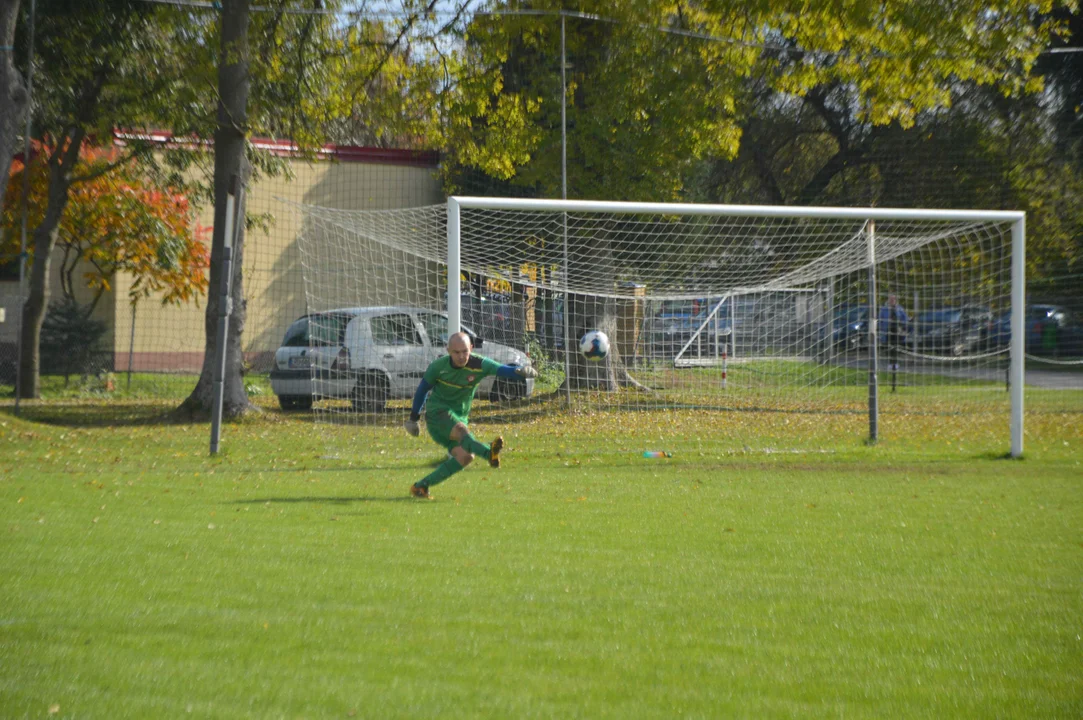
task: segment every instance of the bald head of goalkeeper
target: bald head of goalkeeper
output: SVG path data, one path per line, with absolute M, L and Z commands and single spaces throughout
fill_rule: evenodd
M 453 367 L 458 369 L 465 368 L 469 361 L 473 347 L 471 337 L 466 333 L 461 331 L 453 334 L 449 337 L 447 348 L 451 363 Z

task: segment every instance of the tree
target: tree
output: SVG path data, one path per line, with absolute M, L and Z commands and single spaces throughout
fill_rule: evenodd
M 168 116 L 163 110 L 174 88 L 185 86 L 188 78 L 180 47 L 169 42 L 171 23 L 182 15 L 133 0 L 99 0 L 89 3 L 72 0 L 44 0 L 38 4 L 35 56 L 42 69 L 35 89 L 34 124 L 41 147 L 47 148 L 48 189 L 40 222 L 34 227 L 30 249 L 37 261 L 32 266 L 21 326 L 20 386 L 15 391 L 28 399 L 39 395 L 40 333 L 49 297 L 49 281 L 53 252 L 72 188 L 140 160 L 152 161 L 147 145 L 133 144 L 108 162 L 98 164 L 83 174 L 78 170 L 81 153 L 88 144 L 106 145 L 115 126 L 136 127 Z M 24 48 L 27 38 L 19 38 Z M 152 65 L 155 73 L 145 72 Z
M 214 386 L 214 364 L 217 352 L 217 326 L 221 300 L 218 290 L 221 286 L 225 248 L 226 198 L 236 177 L 241 188 L 247 183 L 252 170 L 245 151 L 248 127 L 248 100 L 251 81 L 249 73 L 249 0 L 227 0 L 223 4 L 220 21 L 220 55 L 218 63 L 218 99 L 217 124 L 214 136 L 214 219 L 210 279 L 212 291 L 209 296 L 205 318 L 206 343 L 203 366 L 195 388 L 177 411 L 188 414 L 207 412 L 212 407 Z M 244 236 L 242 223 L 233 242 L 232 312 L 226 350 L 226 366 L 222 414 L 227 417 L 239 416 L 251 409 L 243 383 L 241 337 L 246 316 L 246 307 L 240 270 L 243 266 Z M 245 204 L 242 197 L 238 198 L 237 217 L 244 218 Z
M 1035 66 L 1047 89 L 1041 93 L 1005 94 L 1002 88 L 972 82 L 955 82 L 946 105 L 917 113 L 910 128 L 898 121 L 879 126 L 862 117 L 852 92 L 838 84 L 816 88 L 800 97 L 774 91 L 761 82 L 752 83 L 754 101 L 743 124 L 742 146 L 736 158 L 712 158 L 705 163 L 703 175 L 695 181 L 697 201 L 714 202 L 905 207 L 962 207 L 1025 210 L 1028 214 L 1028 280 L 1070 275 L 1081 253 L 1083 230 L 1083 163 L 1079 162 L 1081 143 L 1073 128 L 1078 110 L 1077 75 L 1068 71 L 1075 55 L 1049 55 Z M 1077 15 L 1063 17 L 1069 28 L 1080 26 Z
M 691 183 L 704 158 L 733 159 L 743 147 L 754 157 L 778 157 L 770 136 L 756 136 L 755 110 L 768 110 L 798 127 L 810 111 L 819 111 L 821 124 L 844 123 L 834 131 L 835 147 L 796 136 L 791 147 L 799 157 L 810 148 L 821 163 L 807 162 L 806 196 L 824 190 L 872 144 L 893 127 L 910 128 L 922 114 L 950 104 L 952 90 L 962 83 L 991 87 L 1012 96 L 1041 87 L 1030 72 L 1037 57 L 1059 25 L 1053 18 L 1035 18 L 1032 3 L 1015 0 L 991 10 L 979 0 L 956 3 L 946 17 L 942 4 L 915 0 L 887 4 L 865 0 L 833 0 L 816 6 L 784 0 L 758 4 L 705 2 L 677 3 L 646 0 L 627 4 L 585 3 L 583 13 L 599 12 L 607 22 L 568 16 L 568 184 L 570 197 L 666 201 L 686 199 L 697 190 Z M 548 196 L 559 195 L 559 18 L 531 16 L 511 18 L 486 16 L 473 22 L 465 53 L 474 71 L 464 83 L 486 89 L 487 97 L 471 96 L 452 121 L 454 149 L 445 165 L 453 189 L 476 171 Z M 764 182 L 767 193 L 778 199 L 787 191 L 783 183 L 754 165 L 743 183 Z M 608 316 L 603 307 L 569 321 L 574 328 L 604 325 Z M 529 5 L 534 10 L 557 10 L 561 4 L 544 0 Z M 619 258 L 620 238 L 609 240 L 609 256 Z M 1048 13 L 1053 4 L 1047 1 L 1037 11 Z
M 198 299 L 206 290 L 207 250 L 201 239 L 201 229 L 194 225 L 189 199 L 168 189 L 155 187 L 139 174 L 137 167 L 122 166 L 109 173 L 96 174 L 98 168 L 109 163 L 113 154 L 92 148 L 83 150 L 75 173 L 93 178 L 71 187 L 68 203 L 57 228 L 57 246 L 61 251 L 59 276 L 63 298 L 73 304 L 77 301 L 76 287 L 84 286 L 95 293 L 84 313 L 91 313 L 104 292 L 110 290 L 118 272 L 126 272 L 134 278 L 129 290 L 129 301 L 134 304 L 143 298 L 158 295 L 163 303 L 182 303 Z M 6 245 L 0 245 L 0 255 L 17 251 L 17 230 L 21 223 L 23 175 L 26 170 L 20 161 L 15 164 L 3 206 L 2 227 L 8 239 Z M 50 153 L 45 148 L 31 165 L 30 196 L 27 203 L 29 224 L 40 225 L 46 210 L 50 178 L 46 160 Z M 87 268 L 81 278 L 74 275 L 80 267 Z
M 19 135 L 19 127 L 23 120 L 28 98 L 25 84 L 15 65 L 13 56 L 15 35 L 19 9 L 19 0 L 0 0 L 0 49 L 0 80 L 0 198 L 5 197 L 11 161 L 17 146 Z
M 214 131 L 214 187 L 215 221 L 211 255 L 210 292 L 206 314 L 206 343 L 203 367 L 195 388 L 176 411 L 181 417 L 206 416 L 212 408 L 220 284 L 224 252 L 225 198 L 233 176 L 245 184 L 259 158 L 248 146 L 247 139 L 252 134 L 285 134 L 296 143 L 299 156 L 310 156 L 333 130 L 358 126 L 350 122 L 365 95 L 379 79 L 389 80 L 385 71 L 403 60 L 409 41 L 433 43 L 448 25 L 433 26 L 438 0 L 403 0 L 401 20 L 394 29 L 378 28 L 363 23 L 358 27 L 336 23 L 334 16 L 323 12 L 338 9 L 339 3 L 314 0 L 306 13 L 290 12 L 299 8 L 282 0 L 275 0 L 256 17 L 251 16 L 248 0 L 224 0 L 218 21 L 217 104 Z M 241 269 L 244 250 L 244 224 L 233 242 L 232 312 L 227 340 L 223 408 L 224 417 L 236 417 L 253 409 L 244 390 L 241 344 L 246 309 Z M 400 127 L 435 127 L 436 103 L 423 110 L 407 115 Z M 390 94 L 405 98 L 408 89 L 393 86 Z M 469 2 L 456 2 L 456 19 Z M 358 38 L 371 38 L 373 45 L 359 43 Z M 368 119 L 370 131 L 380 119 Z M 243 202 L 238 210 L 244 218 Z M 431 82 L 431 73 L 422 79 Z
M 443 52 L 438 37 L 451 25 L 436 20 L 437 0 L 402 0 L 402 21 L 352 36 L 373 39 L 372 45 L 350 43 L 355 15 L 336 15 L 342 4 L 337 0 L 314 0 L 301 4 L 287 0 L 271 0 L 251 19 L 248 0 L 232 0 L 210 14 L 134 0 L 39 0 L 36 56 L 42 70 L 35 96 L 35 128 L 44 147 L 48 147 L 49 189 L 41 221 L 33 230 L 32 250 L 36 258 L 24 312 L 20 396 L 33 398 L 38 392 L 40 326 L 48 303 L 48 279 L 59 226 L 73 187 L 136 162 L 161 186 L 184 187 L 184 174 L 207 157 L 198 151 L 153 153 L 149 144 L 129 141 L 114 160 L 85 175 L 76 170 L 86 139 L 107 145 L 114 128 L 156 128 L 185 139 L 215 137 L 213 179 L 184 191 L 193 202 L 215 201 L 215 220 L 210 277 L 211 288 L 219 287 L 223 243 L 225 190 L 234 175 L 244 182 L 255 172 L 281 172 L 282 160 L 254 152 L 247 140 L 252 134 L 287 135 L 297 142 L 300 157 L 310 156 L 334 126 L 363 104 L 364 95 L 375 88 L 403 103 L 413 93 L 391 81 L 396 67 L 408 62 L 410 42 L 427 43 L 436 58 Z M 237 415 L 249 409 L 241 372 L 240 342 L 245 316 L 243 276 L 244 226 L 262 219 L 246 215 L 234 248 L 233 319 L 227 340 L 226 415 Z M 215 331 L 219 299 L 213 291 L 207 306 L 207 339 L 204 371 L 180 413 L 206 413 L 210 406 L 210 362 L 216 351 Z M 439 107 L 430 94 L 395 127 L 399 135 L 434 126 Z M 437 72 L 429 69 L 418 82 L 435 88 Z M 26 32 L 17 38 L 17 57 L 24 57 Z M 451 24 L 457 23 L 469 0 L 461 0 Z M 377 132 L 377 117 L 366 121 Z

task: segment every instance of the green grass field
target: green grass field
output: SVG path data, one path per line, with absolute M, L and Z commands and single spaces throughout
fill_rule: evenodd
M 209 458 L 207 424 L 163 425 L 152 421 L 164 406 L 96 402 L 25 404 L 22 419 L 0 407 L 0 717 L 587 717 L 1081 717 L 1083 708 L 1083 403 L 1062 393 L 1028 393 L 1026 458 L 1008 461 L 1005 418 L 950 431 L 934 412 L 887 423 L 879 446 L 863 444 L 861 415 L 663 412 L 594 416 L 529 413 L 476 425 L 483 439 L 502 432 L 509 443 L 500 471 L 478 463 L 434 490 L 435 503 L 407 499 L 406 488 L 441 459 L 439 448 L 394 430 L 315 426 L 309 416 L 270 412 L 225 427 L 222 454 Z M 672 460 L 643 459 L 642 450 L 670 449 Z

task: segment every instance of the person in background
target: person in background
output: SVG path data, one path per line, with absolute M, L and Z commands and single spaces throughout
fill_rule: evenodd
M 905 345 L 909 323 L 909 318 L 904 308 L 898 303 L 896 294 L 889 294 L 887 302 L 880 310 L 878 319 L 879 327 L 879 342 L 888 348 L 890 360 L 890 368 L 893 372 L 898 370 L 898 350 Z

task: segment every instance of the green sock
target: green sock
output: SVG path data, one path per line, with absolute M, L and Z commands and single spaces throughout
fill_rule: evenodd
M 487 460 L 491 459 L 491 450 L 489 445 L 482 443 L 477 440 L 468 432 L 460 443 L 460 447 L 475 455 L 478 455 Z
M 442 463 L 431 473 L 416 484 L 420 487 L 427 488 L 442 482 L 461 470 L 464 467 L 453 457 L 449 457 Z

